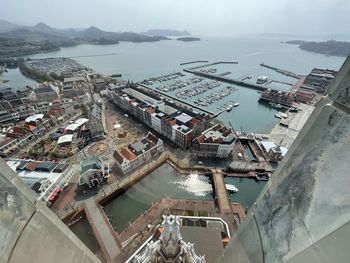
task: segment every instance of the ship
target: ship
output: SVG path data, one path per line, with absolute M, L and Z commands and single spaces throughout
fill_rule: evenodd
M 260 85 L 267 83 L 270 79 L 266 76 L 259 76 L 257 79 L 256 84 L 262 84 Z
M 239 190 L 237 187 L 231 184 L 225 184 L 227 191 L 230 192 L 237 193 Z

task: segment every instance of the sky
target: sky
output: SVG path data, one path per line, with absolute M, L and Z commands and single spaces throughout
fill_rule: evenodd
M 122 0 L 5 0 L 0 0 L 0 19 L 20 24 L 33 25 L 39 22 L 43 22 L 51 26 L 59 28 L 84 28 L 94 25 L 104 30 L 115 31 L 125 31 L 142 32 L 148 29 L 157 28 L 187 30 L 194 35 L 205 36 L 232 36 L 242 34 L 280 33 L 296 35 L 350 34 L 350 0 Z

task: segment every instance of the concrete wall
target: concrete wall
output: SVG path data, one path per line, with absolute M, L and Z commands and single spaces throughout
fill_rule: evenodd
M 27 188 L 21 180 L 6 164 L 1 158 L 0 160 L 0 258 L 0 262 L 25 262 L 29 263 L 46 262 L 100 262 L 86 246 L 63 224 L 59 218 L 40 201 L 36 201 L 34 194 L 31 190 Z
M 313 113 L 291 147 L 286 157 L 273 175 L 272 179 L 266 186 L 249 212 L 245 222 L 241 225 L 235 238 L 218 262 L 288 262 L 292 263 L 307 262 L 349 262 L 350 254 L 350 155 L 350 57 L 345 62 L 330 88 L 329 95 L 321 100 Z

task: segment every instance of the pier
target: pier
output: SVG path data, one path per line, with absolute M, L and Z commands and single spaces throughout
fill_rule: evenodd
M 193 61 L 181 63 L 180 62 L 180 66 L 191 64 L 198 63 L 207 63 L 210 61 L 202 60 L 196 60 L 198 61 Z
M 212 172 L 213 181 L 214 183 L 216 196 L 220 212 L 223 213 L 228 213 L 232 212 L 232 207 L 231 207 L 226 187 L 224 179 L 224 175 L 221 169 L 213 169 Z
M 107 257 L 108 261 L 113 261 L 118 257 L 121 252 L 120 250 L 114 234 L 111 229 L 108 222 L 104 218 L 100 210 L 99 206 L 93 198 L 88 198 L 84 203 L 84 209 L 88 220 L 92 228 L 94 234 L 102 250 L 104 255 Z
M 205 64 L 197 66 L 190 68 L 189 69 L 189 70 L 193 70 L 205 67 L 207 67 L 220 64 L 238 64 L 238 62 L 236 61 L 217 61 L 219 62 L 208 63 L 210 64 Z
M 160 91 L 152 89 L 147 86 L 143 84 L 138 84 L 138 85 L 151 91 L 157 93 L 161 94 L 161 95 L 171 99 L 172 100 L 177 101 L 185 105 L 196 109 L 208 114 L 212 116 L 214 116 L 216 113 L 213 112 L 198 106 L 190 103 L 183 100 L 170 95 Z
M 299 79 L 303 76 L 286 70 L 271 66 L 267 65 L 263 63 L 261 63 L 260 66 L 270 69 L 282 74 L 293 78 Z
M 107 56 L 116 55 L 116 53 L 105 53 L 103 54 L 96 54 L 88 55 L 72 56 L 67 58 L 83 58 L 94 57 Z
M 183 71 L 199 76 L 211 79 L 218 81 L 225 82 L 230 84 L 234 84 L 236 85 L 245 87 L 260 91 L 264 91 L 268 89 L 266 86 L 257 84 L 251 83 L 236 79 L 230 78 L 227 77 L 214 74 L 201 72 L 200 71 L 196 71 L 192 69 L 183 69 Z

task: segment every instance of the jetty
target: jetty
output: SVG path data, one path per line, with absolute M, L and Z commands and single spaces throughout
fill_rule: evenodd
M 247 82 L 241 80 L 230 78 L 227 77 L 214 74 L 202 72 L 191 69 L 183 69 L 183 71 L 199 76 L 206 78 L 212 79 L 214 80 L 236 85 L 245 87 L 260 91 L 264 91 L 268 89 L 266 86 L 253 83 Z
M 105 53 L 103 54 L 98 54 L 84 55 L 76 56 L 66 57 L 69 58 L 83 58 L 94 57 L 107 56 L 116 55 L 116 53 Z
M 207 63 L 210 61 L 202 60 L 196 60 L 198 61 L 193 61 L 181 63 L 180 62 L 180 66 L 191 64 L 198 63 Z
M 236 61 L 219 61 L 217 62 L 210 63 L 208 64 L 204 64 L 190 68 L 188 69 L 190 70 L 199 69 L 205 67 L 214 66 L 212 65 L 227 64 L 238 64 L 238 62 Z
M 273 70 L 279 73 L 293 78 L 299 79 L 303 76 L 302 75 L 294 73 L 290 71 L 285 70 L 280 68 L 275 67 L 262 63 L 261 62 L 260 66 Z

